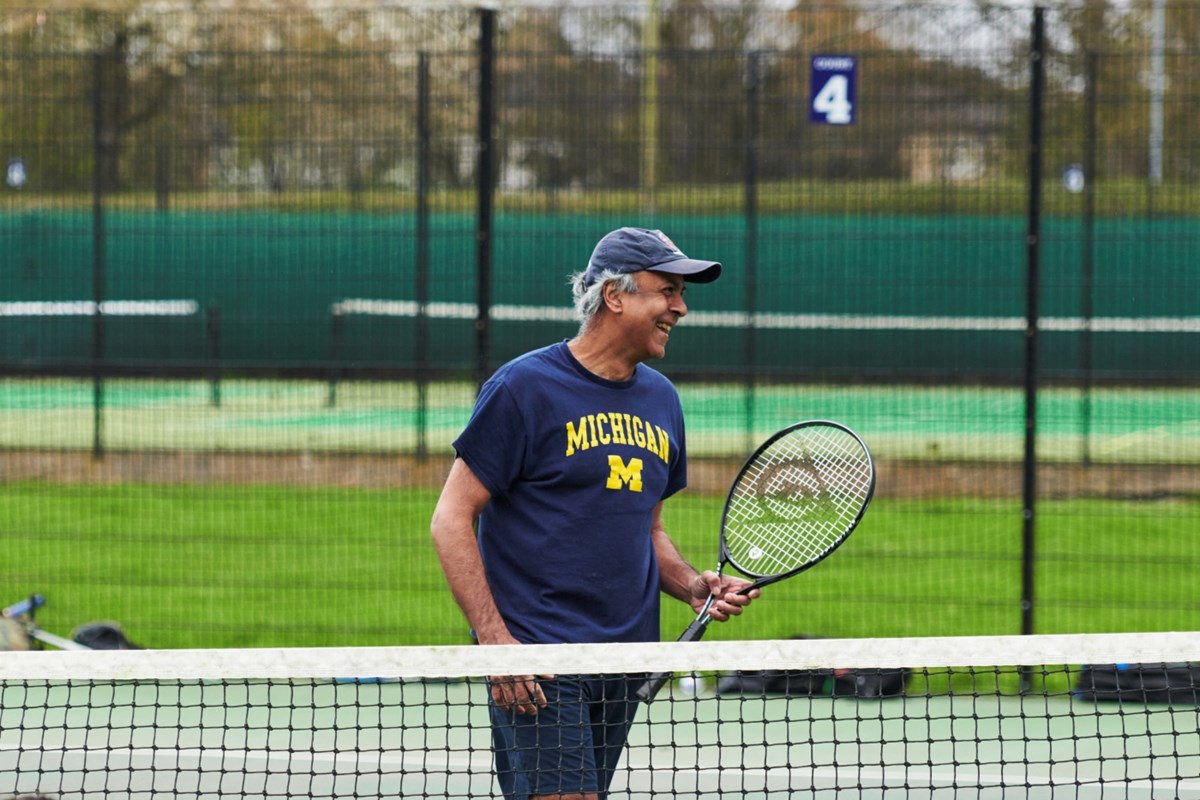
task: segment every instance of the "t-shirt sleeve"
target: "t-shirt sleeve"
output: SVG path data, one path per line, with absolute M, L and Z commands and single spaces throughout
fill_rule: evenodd
M 662 496 L 663 501 L 685 488 L 688 482 L 687 467 L 687 458 L 685 424 L 682 409 L 677 395 L 675 401 L 675 412 L 678 423 L 677 429 L 680 433 L 679 439 L 676 444 L 674 457 L 670 466 L 668 476 L 668 481 Z
M 493 497 L 503 496 L 520 474 L 526 447 L 526 428 L 520 410 L 506 386 L 500 381 L 493 380 L 486 383 L 479 394 L 471 417 L 463 431 L 453 443 L 454 449 Z

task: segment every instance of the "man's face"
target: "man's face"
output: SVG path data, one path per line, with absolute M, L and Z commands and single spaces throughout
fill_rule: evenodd
M 630 346 L 642 353 L 641 360 L 664 358 L 672 329 L 687 312 L 687 306 L 683 297 L 685 286 L 682 276 L 643 270 L 634 275 L 638 288 L 635 294 L 625 296 L 625 322 Z

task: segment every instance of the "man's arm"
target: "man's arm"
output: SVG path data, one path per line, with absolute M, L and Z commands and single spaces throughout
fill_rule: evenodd
M 432 517 L 431 532 L 435 549 L 453 596 L 466 617 L 480 644 L 516 644 L 500 614 L 486 578 L 476 536 L 475 527 L 479 514 L 490 499 L 490 493 L 461 458 L 456 457 Z
M 731 576 L 719 576 L 713 571 L 699 571 L 686 561 L 666 532 L 661 513 L 664 505 L 660 502 L 653 511 L 651 536 L 658 563 L 661 589 L 666 594 L 687 603 L 698 613 L 711 595 L 718 597 L 708 612 L 716 621 L 726 621 L 731 616 L 741 614 L 744 607 L 761 594 L 757 588 L 747 595 L 737 594 L 751 582 Z
M 480 513 L 490 499 L 489 492 L 461 458 L 456 458 L 434 512 L 431 524 L 431 533 L 437 554 L 453 596 L 471 625 L 480 644 L 520 644 L 509 631 L 500 614 L 487 581 L 475 532 L 475 525 Z M 534 714 L 547 704 L 544 695 L 533 676 L 493 676 L 490 680 L 492 697 L 501 707 L 525 714 Z

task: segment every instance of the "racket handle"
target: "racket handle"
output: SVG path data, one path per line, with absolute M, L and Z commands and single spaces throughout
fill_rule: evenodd
M 5 617 L 17 617 L 29 614 L 45 604 L 44 596 L 35 593 L 25 600 L 3 609 L 0 614 Z
M 651 675 L 636 693 L 638 700 L 648 704 L 653 701 L 657 694 L 671 677 L 672 673 L 662 672 Z M 702 638 L 712 618 L 705 611 L 698 616 L 677 640 L 681 642 L 687 642 L 696 641 Z
M 706 610 L 698 617 L 691 624 L 681 635 L 677 641 L 682 642 L 688 642 L 697 641 L 703 637 L 712 618 L 708 615 L 706 606 Z

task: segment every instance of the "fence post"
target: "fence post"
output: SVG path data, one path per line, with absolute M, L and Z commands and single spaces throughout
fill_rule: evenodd
M 170 207 L 170 194 L 171 188 L 170 173 L 171 153 L 169 144 L 160 142 L 155 145 L 155 169 L 154 178 L 156 205 L 156 210 L 162 212 L 168 211 Z
M 93 112 L 92 264 L 92 297 L 93 305 L 92 330 L 93 430 L 92 458 L 101 459 L 104 454 L 102 427 L 103 423 L 105 336 L 105 322 L 102 308 L 105 295 L 105 273 L 106 237 L 103 198 L 105 187 L 105 167 L 109 155 L 105 140 L 108 133 L 104 116 L 104 87 L 105 55 L 99 51 L 92 54 L 93 78 L 92 96 Z
M 221 352 L 220 341 L 221 337 L 220 312 L 219 307 L 214 303 L 205 310 L 205 358 L 207 365 L 210 388 L 210 403 L 215 408 L 219 408 L 221 404 Z
M 642 48 L 643 70 L 640 126 L 642 143 L 641 152 L 642 159 L 641 174 L 643 185 L 642 190 L 641 213 L 652 217 L 656 209 L 658 189 L 659 111 L 659 86 L 658 77 L 661 34 L 659 23 L 659 0 L 646 0 L 646 15 L 642 30 Z
M 1097 121 L 1097 72 L 1095 51 L 1088 50 L 1085 54 L 1084 125 L 1084 151 L 1083 168 L 1084 180 L 1083 203 L 1083 222 L 1081 236 L 1081 275 L 1080 300 L 1082 323 L 1080 350 L 1080 364 L 1082 383 L 1081 432 L 1082 440 L 1082 463 L 1087 467 L 1091 462 L 1090 452 L 1093 355 L 1092 327 L 1094 283 L 1094 235 Z
M 422 51 L 418 54 L 417 97 L 417 187 L 416 210 L 415 295 L 417 306 L 415 321 L 415 354 L 417 395 L 416 446 L 417 458 L 423 461 L 427 457 L 428 360 L 428 328 L 427 307 L 429 300 L 429 240 L 430 234 L 429 209 L 431 145 L 430 118 L 430 73 L 428 52 Z
M 330 337 L 328 382 L 327 389 L 326 406 L 330 408 L 336 408 L 338 384 L 342 377 L 343 368 L 344 336 L 345 319 L 340 302 L 332 305 L 330 312 Z
M 1031 70 L 1028 163 L 1028 207 L 1025 352 L 1025 434 L 1024 443 L 1021 632 L 1026 635 L 1034 633 L 1034 585 L 1036 481 L 1036 411 L 1037 395 L 1038 309 L 1041 199 L 1042 189 L 1042 117 L 1044 70 L 1044 8 L 1036 7 L 1034 11 L 1030 57 Z M 1030 676 L 1022 672 L 1022 689 L 1028 688 Z
M 494 175 L 494 46 L 496 11 L 490 7 L 480 7 L 478 136 L 477 145 L 477 217 L 476 240 L 477 295 L 476 330 L 476 388 L 480 388 L 489 376 L 490 324 L 492 253 L 492 231 Z
M 754 51 L 747 53 L 744 78 L 746 117 L 743 147 L 744 214 L 745 224 L 744 282 L 746 321 L 743 338 L 746 451 L 751 451 L 754 447 L 756 336 L 755 320 L 756 306 L 758 236 L 758 161 L 757 143 L 760 106 L 760 53 Z

